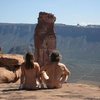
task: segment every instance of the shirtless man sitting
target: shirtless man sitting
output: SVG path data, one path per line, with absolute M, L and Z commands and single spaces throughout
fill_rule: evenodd
M 50 89 L 55 88 L 61 88 L 62 87 L 62 83 L 64 83 L 68 77 L 70 73 L 70 72 L 64 64 L 60 63 L 60 56 L 59 52 L 55 51 L 53 51 L 50 56 L 50 63 L 42 67 L 41 72 L 40 76 L 41 74 L 41 80 L 46 84 L 47 88 L 52 88 Z

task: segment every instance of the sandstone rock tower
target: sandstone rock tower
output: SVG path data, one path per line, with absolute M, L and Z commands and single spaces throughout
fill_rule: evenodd
M 39 15 L 38 22 L 35 29 L 34 38 L 35 52 L 35 61 L 37 61 L 40 65 L 41 66 L 42 66 L 48 63 L 49 61 L 49 55 L 51 52 L 51 51 L 56 49 L 56 38 L 54 30 L 54 23 L 56 20 L 56 18 L 53 14 L 44 12 L 40 12 Z

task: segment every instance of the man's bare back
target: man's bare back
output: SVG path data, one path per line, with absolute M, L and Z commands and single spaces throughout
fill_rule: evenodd
M 58 88 L 62 87 L 62 83 L 64 83 L 64 80 L 65 82 L 67 76 L 68 76 L 70 72 L 69 71 L 64 64 L 60 63 L 52 63 L 48 65 L 47 65 L 44 67 L 43 68 L 41 71 L 42 73 L 46 72 L 46 73 L 49 78 L 50 79 L 45 79 L 44 77 L 44 80 L 47 86 L 47 88 Z
M 54 52 L 52 55 L 54 56 L 51 56 L 51 63 L 50 63 L 47 65 L 43 66 L 43 68 L 41 70 L 41 77 L 43 81 L 44 81 L 47 86 L 47 88 L 58 88 L 62 87 L 62 83 L 64 83 L 66 79 L 70 73 L 70 72 L 67 68 L 63 63 L 60 63 L 58 58 L 59 58 L 58 52 Z M 50 77 L 46 79 L 45 76 L 46 76 Z

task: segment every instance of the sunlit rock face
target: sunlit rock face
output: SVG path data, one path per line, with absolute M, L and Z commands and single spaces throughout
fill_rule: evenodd
M 0 54 L 0 83 L 6 83 L 15 82 L 20 78 L 21 72 L 20 68 L 21 64 L 25 61 L 24 60 L 22 55 L 16 55 L 12 54 L 14 55 L 10 54 Z
M 44 12 L 41 12 L 39 13 L 38 22 L 35 29 L 34 38 L 35 52 L 35 61 L 37 61 L 40 65 L 41 66 L 42 66 L 48 63 L 49 61 L 49 56 L 51 52 L 51 51 L 56 49 L 56 38 L 54 30 L 54 23 L 56 20 L 56 18 L 53 14 Z

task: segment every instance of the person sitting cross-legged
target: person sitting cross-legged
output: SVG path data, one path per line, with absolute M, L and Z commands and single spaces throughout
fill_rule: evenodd
M 37 89 L 39 88 L 37 83 L 39 83 L 39 79 L 40 67 L 38 63 L 36 62 L 34 62 L 33 55 L 31 53 L 27 53 L 25 58 L 25 62 L 21 65 L 21 74 L 20 85 L 19 89 L 24 89 L 28 90 Z
M 70 73 L 70 72 L 66 66 L 62 63 L 60 63 L 60 59 L 61 57 L 58 51 L 53 51 L 50 56 L 50 63 L 42 67 L 40 73 L 41 79 L 43 84 L 44 83 L 45 84 L 47 88 L 51 89 L 56 88 L 61 88 L 63 83 L 66 81 Z

